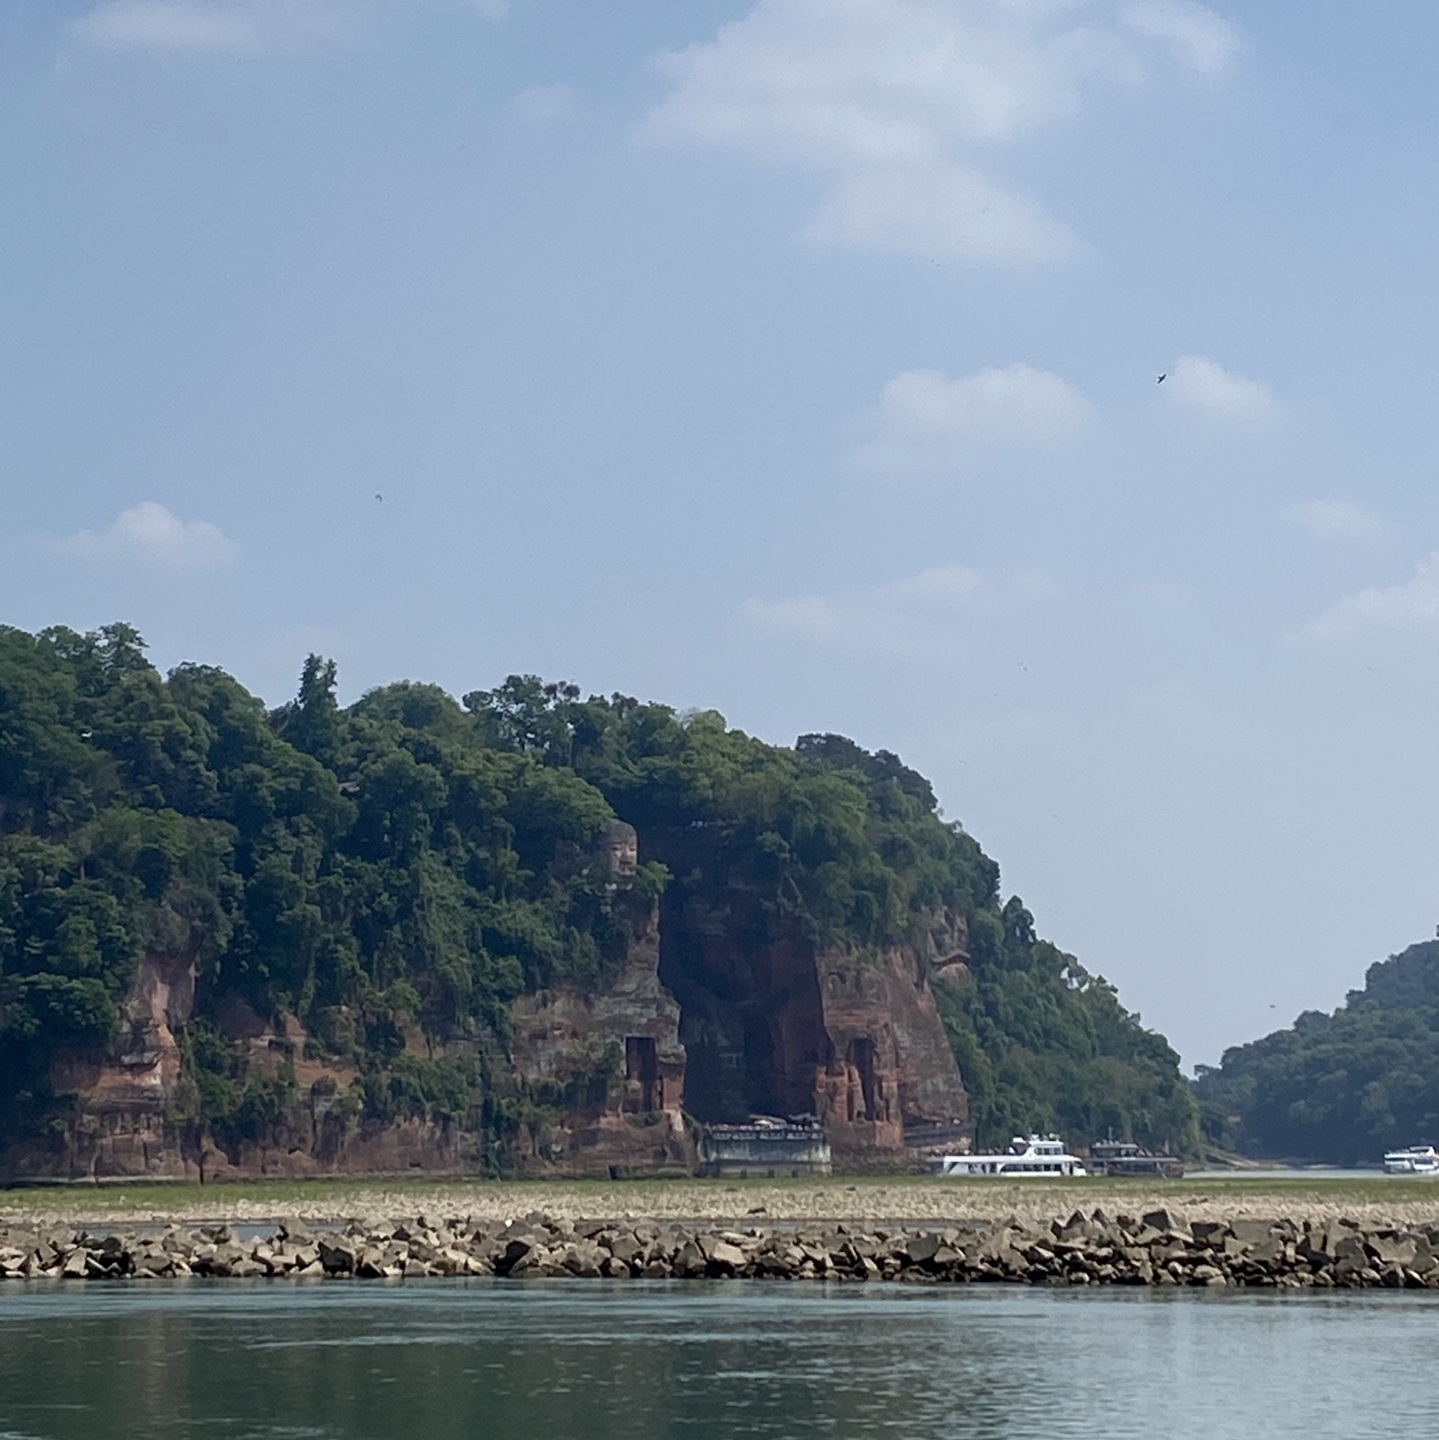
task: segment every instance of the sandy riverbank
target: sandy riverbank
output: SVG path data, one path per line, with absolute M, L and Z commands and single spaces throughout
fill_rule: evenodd
M 1369 1176 L 1315 1180 L 1298 1173 L 1293 1179 L 1229 1177 L 1162 1182 L 1091 1179 L 1081 1181 L 1004 1183 L 913 1177 L 724 1181 L 435 1181 L 402 1180 L 266 1181 L 206 1185 L 93 1185 L 0 1191 L 0 1222 L 70 1225 L 102 1221 L 263 1223 L 290 1219 L 316 1223 L 355 1217 L 379 1219 L 423 1215 L 501 1221 L 541 1210 L 560 1221 L 599 1216 L 719 1222 L 736 1221 L 953 1222 L 1015 1218 L 1027 1223 L 1046 1222 L 1058 1215 L 1100 1206 L 1112 1214 L 1135 1213 L 1166 1205 L 1193 1220 L 1287 1217 L 1323 1224 L 1348 1219 L 1366 1227 L 1439 1222 L 1439 1182 Z

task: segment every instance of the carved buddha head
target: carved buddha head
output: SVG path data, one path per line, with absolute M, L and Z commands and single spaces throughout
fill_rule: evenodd
M 626 822 L 616 821 L 607 828 L 599 843 L 596 857 L 599 867 L 610 881 L 619 882 L 634 878 L 638 864 L 638 841 L 636 829 Z

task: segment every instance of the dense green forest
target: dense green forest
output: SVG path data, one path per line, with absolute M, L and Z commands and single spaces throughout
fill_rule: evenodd
M 1378 1161 L 1386 1150 L 1417 1143 L 1439 1142 L 1439 940 L 1417 944 L 1368 968 L 1364 990 L 1353 991 L 1332 1015 L 1315 1011 L 1301 1013 L 1292 1027 L 1226 1051 L 1218 1068 L 1200 1067 L 1196 1085 L 1205 1133 L 1214 1144 L 1260 1156 L 1301 1159 L 1343 1165 Z
M 1172 1049 L 1123 1010 L 1113 989 L 1038 936 L 1020 900 L 1000 901 L 998 869 L 960 825 L 943 821 L 927 781 L 887 752 L 871 753 L 838 736 L 804 736 L 793 749 L 766 744 L 726 725 L 723 717 L 517 677 L 457 701 L 434 685 L 393 683 L 341 708 L 333 663 L 310 656 L 294 700 L 272 711 L 220 669 L 187 663 L 161 676 L 132 628 L 115 624 L 97 632 L 0 630 L 0 1142 L 38 1130 L 64 1102 L 49 1091 L 54 1058 L 122 1044 L 126 1001 L 143 955 L 193 956 L 199 967 L 195 1013 L 179 1034 L 187 1071 L 175 1119 L 232 1139 L 264 1135 L 294 1098 L 292 1072 L 255 1072 L 226 1027 L 227 1007 L 298 1018 L 316 1055 L 344 1060 L 359 1076 L 341 1102 L 366 1121 L 422 1114 L 484 1129 L 499 1157 L 520 1103 L 501 1081 L 515 996 L 563 981 L 596 987 L 625 952 L 637 919 L 671 883 L 737 886 L 816 942 L 874 946 L 903 941 L 945 907 L 968 921 L 971 973 L 936 988 L 985 1142 L 1030 1127 L 1056 1127 L 1081 1140 L 1106 1130 L 1189 1149 L 1198 1141 L 1195 1111 Z M 619 893 L 585 861 L 618 817 L 638 828 L 644 861 L 631 887 Z
M 1088 974 L 1075 958 L 1034 935 L 1033 918 L 1016 896 L 999 909 L 983 908 L 974 916 L 972 973 L 961 981 L 935 980 L 936 999 L 970 1095 L 979 1138 L 990 1145 L 1036 1128 L 1088 1140 L 1112 1134 L 1188 1155 L 1197 1154 L 1199 1141 L 1191 1086 L 1181 1077 L 1178 1055 L 1161 1034 L 1148 1030 L 1120 1004 L 1116 989 L 1101 977 Z

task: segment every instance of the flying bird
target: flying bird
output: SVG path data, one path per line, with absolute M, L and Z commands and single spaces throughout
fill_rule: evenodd
M 1160 374 L 1157 380 L 1156 384 L 1162 384 L 1167 377 L 1167 372 Z
M 377 491 L 374 495 L 374 499 L 378 502 L 383 502 L 383 495 Z

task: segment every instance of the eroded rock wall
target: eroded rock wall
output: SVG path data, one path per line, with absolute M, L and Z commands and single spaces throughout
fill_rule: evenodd
M 52 1089 L 70 1102 L 63 1116 L 45 1135 L 15 1146 L 5 1156 L 0 1178 L 67 1180 L 166 1179 L 204 1181 L 248 1177 L 473 1172 L 481 1162 L 478 1137 L 455 1125 L 403 1116 L 385 1125 L 366 1124 L 337 1100 L 355 1078 L 354 1070 L 305 1058 L 305 1032 L 291 1016 L 276 1029 L 243 1006 L 230 1006 L 228 1034 L 246 1043 L 255 1069 L 272 1074 L 288 1064 L 296 1080 L 297 1098 L 269 1143 L 243 1142 L 222 1147 L 208 1131 L 184 1119 L 187 1078 L 175 1030 L 189 1018 L 194 998 L 195 968 L 192 956 L 145 958 L 123 1009 L 129 1029 L 112 1056 L 72 1056 L 57 1064 L 51 1076 Z
M 817 1116 L 839 1167 L 899 1163 L 919 1145 L 961 1142 L 969 1133 L 967 1096 L 929 987 L 929 974 L 968 962 L 964 924 L 954 916 L 936 915 L 924 941 L 881 948 L 822 948 L 741 893 L 707 885 L 676 886 L 661 906 L 633 898 L 627 953 L 599 987 L 557 986 L 514 1001 L 510 1066 L 493 1077 L 520 1118 L 505 1158 L 530 1174 L 634 1175 L 694 1169 L 698 1152 L 687 1114 L 707 1123 L 747 1121 L 752 1115 Z M 219 1016 L 224 1033 L 247 1047 L 252 1072 L 291 1075 L 298 1098 L 268 1143 L 221 1144 L 183 1117 L 188 1080 L 176 1034 L 193 1012 L 196 970 L 194 948 L 183 954 L 146 959 L 125 1008 L 129 1030 L 111 1058 L 72 1058 L 51 1076 L 55 1090 L 73 1099 L 66 1123 L 6 1157 L 12 1177 L 215 1179 L 256 1175 L 471 1173 L 494 1161 L 474 1128 L 413 1118 L 366 1124 L 344 1099 L 357 1074 L 336 1062 L 317 1060 L 297 1020 L 266 1021 L 232 997 Z M 633 842 L 612 862 L 618 903 L 634 863 Z
M 533 1102 L 563 1098 L 562 1114 L 551 1120 L 541 1115 L 530 1124 L 518 1158 L 524 1169 L 548 1173 L 637 1174 L 693 1169 L 696 1145 L 684 1122 L 686 1054 L 679 1037 L 680 1007 L 659 978 L 659 907 L 646 904 L 620 970 L 594 994 L 570 985 L 521 996 L 514 1004 L 513 1064 L 517 1083 Z
M 927 943 L 881 948 L 818 948 L 793 926 L 745 908 L 742 899 L 693 890 L 666 903 L 661 974 L 682 1005 L 681 1032 L 688 1058 L 687 1108 L 701 1121 L 734 1124 L 753 1114 L 815 1115 L 823 1125 L 838 1164 L 892 1163 L 904 1158 L 913 1144 L 966 1137 L 969 1132 L 968 1102 L 927 981 L 932 967 L 964 963 L 964 923 L 956 917 L 938 917 Z

